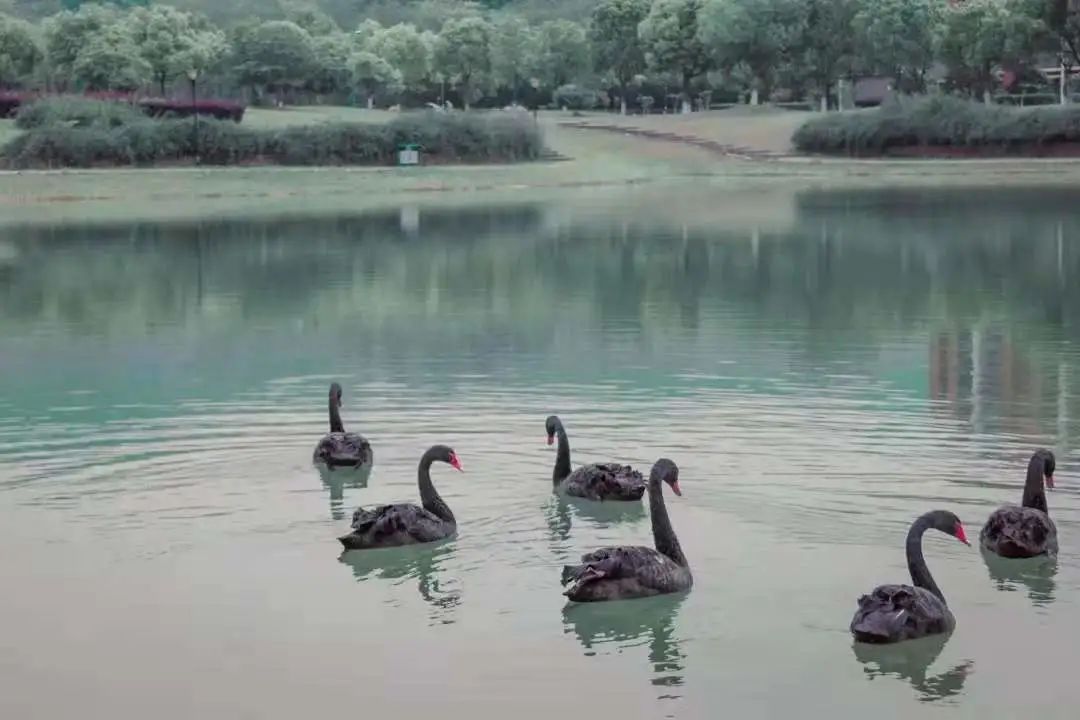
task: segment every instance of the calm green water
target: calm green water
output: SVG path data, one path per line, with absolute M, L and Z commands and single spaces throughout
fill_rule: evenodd
M 683 221 L 656 188 L 589 212 L 547 205 L 432 211 L 421 208 L 346 218 L 0 231 L 0 717 L 275 718 L 450 714 L 466 717 L 896 717 L 1075 717 L 1080 578 L 1076 439 L 1080 433 L 1080 226 L 1073 194 L 1040 192 L 808 193 L 746 211 L 732 224 Z M 1038 444 L 1058 452 L 1058 490 L 1048 498 L 1062 538 L 1057 566 L 988 567 L 979 552 L 940 535 L 927 536 L 925 554 L 959 621 L 950 641 L 863 654 L 846 631 L 858 596 L 880 582 L 907 581 L 902 540 L 912 517 L 939 506 L 957 511 L 973 537 L 997 503 L 1018 500 L 1026 459 Z M 684 597 L 566 609 L 558 581 L 560 564 L 602 544 L 650 542 L 647 514 L 568 504 L 553 498 L 542 420 L 553 411 L 564 417 L 578 462 L 615 459 L 646 466 L 663 454 L 680 463 L 684 495 L 667 503 L 697 582 Z M 336 540 L 356 504 L 415 499 L 415 463 L 437 441 L 456 448 L 467 474 L 436 468 L 435 480 L 460 521 L 460 537 L 439 547 L 341 556 Z M 325 424 L 326 387 L 333 378 L 345 385 L 345 425 L 368 435 L 377 461 L 368 483 L 342 475 L 328 483 L 309 462 Z

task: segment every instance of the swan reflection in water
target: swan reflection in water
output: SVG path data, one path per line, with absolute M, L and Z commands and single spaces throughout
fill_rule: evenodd
M 949 633 L 891 644 L 879 644 L 853 643 L 853 649 L 856 659 L 864 665 L 864 672 L 869 680 L 885 676 L 891 676 L 908 681 L 919 694 L 919 701 L 932 702 L 961 694 L 967 677 L 974 667 L 974 660 L 964 660 L 943 673 L 927 676 L 927 669 L 937 659 L 949 638 Z
M 342 467 L 331 469 L 325 466 L 318 467 L 323 487 L 329 491 L 331 518 L 337 522 L 346 518 L 346 511 L 344 507 L 344 489 L 347 487 L 351 489 L 363 489 L 368 486 L 368 482 L 372 469 L 371 464 L 358 468 L 350 468 Z
M 447 560 L 452 559 L 455 553 L 455 545 L 451 540 L 438 543 L 396 547 L 381 549 L 344 551 L 339 557 L 339 562 L 350 567 L 355 578 L 361 582 L 376 578 L 394 581 L 393 585 L 401 585 L 407 580 L 418 579 L 417 589 L 422 599 L 432 608 L 431 619 L 432 624 L 449 624 L 454 622 L 453 612 L 461 603 L 461 592 L 458 587 L 445 587 L 439 576 L 441 569 Z
M 1055 577 L 1058 569 L 1057 557 L 1042 556 L 1028 559 L 1012 559 L 1004 558 L 982 549 L 982 554 L 988 569 L 990 577 L 999 591 L 1017 591 L 1021 585 L 1026 587 L 1032 604 L 1038 607 L 1046 606 L 1054 602 L 1056 587 Z
M 646 517 L 647 511 L 642 503 L 620 502 L 599 502 L 569 497 L 554 493 L 544 508 L 545 519 L 548 527 L 551 550 L 560 563 L 579 561 L 580 552 L 572 552 L 570 538 L 574 518 L 586 520 L 595 527 L 602 528 L 640 520 Z
M 662 689 L 659 699 L 673 699 L 681 696 L 674 690 L 684 684 L 685 655 L 680 646 L 682 640 L 675 637 L 675 619 L 687 593 L 681 593 L 639 599 L 592 603 L 569 604 L 563 608 L 564 632 L 574 633 L 588 656 L 605 654 L 605 647 L 610 652 L 621 653 L 627 649 L 647 644 L 649 661 L 652 667 L 652 684 Z

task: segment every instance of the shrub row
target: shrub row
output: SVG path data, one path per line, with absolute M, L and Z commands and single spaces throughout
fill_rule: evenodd
M 123 113 L 127 109 L 136 108 L 144 114 L 154 117 L 170 115 L 184 117 L 196 114 L 209 117 L 240 122 L 244 116 L 245 106 L 235 102 L 209 99 L 192 102 L 179 99 L 145 98 L 137 101 L 131 94 L 117 93 L 88 93 L 81 95 L 63 95 L 41 96 L 31 93 L 0 92 L 0 119 L 14 116 L 18 119 L 27 114 L 34 118 L 46 118 L 50 121 L 61 119 L 77 122 L 85 119 L 88 114 L 95 115 L 109 114 L 114 107 L 117 113 Z M 26 122 L 42 124 L 39 120 L 31 119 Z M 20 127 L 36 126 L 20 123 Z M 71 117 L 63 118 L 65 112 L 69 113 Z
M 1017 151 L 1039 145 L 1080 141 L 1080 106 L 1067 105 L 1028 107 L 1023 108 L 979 103 L 946 96 L 898 98 L 879 108 L 821 115 L 806 122 L 793 135 L 794 145 L 803 152 L 865 156 L 886 154 L 892 149 L 920 146 L 986 148 Z
M 156 119 L 142 118 L 121 124 L 93 123 L 79 126 L 66 123 L 44 125 L 28 130 L 0 149 L 0 162 L 11 168 L 32 168 L 134 166 L 191 162 L 197 157 L 201 163 L 217 165 L 256 163 L 291 165 L 368 165 L 393 164 L 399 145 L 410 143 L 421 145 L 424 162 L 472 162 L 519 161 L 537 158 L 543 146 L 539 132 L 530 118 L 514 113 L 469 114 L 459 113 L 419 113 L 403 115 L 386 124 L 334 124 L 276 129 L 252 129 L 229 121 L 182 119 Z

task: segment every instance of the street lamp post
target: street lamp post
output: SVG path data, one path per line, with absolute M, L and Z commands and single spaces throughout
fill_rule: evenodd
M 191 104 L 193 116 L 193 142 L 195 153 L 195 162 L 197 166 L 200 162 L 199 135 L 199 114 L 197 105 L 196 88 L 199 71 L 193 68 L 187 71 L 187 76 L 190 82 L 191 92 Z

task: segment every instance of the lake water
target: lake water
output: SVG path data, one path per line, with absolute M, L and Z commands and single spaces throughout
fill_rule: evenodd
M 1080 224 L 1073 193 L 1042 191 L 804 192 L 779 203 L 748 204 L 737 220 L 687 217 L 655 187 L 602 205 L 543 203 L 440 210 L 410 207 L 352 217 L 0 230 L 0 716 L 7 718 L 272 718 L 382 716 L 701 718 L 729 717 L 1075 717 L 1080 597 L 1080 487 L 1076 441 L 1080 435 Z M 947 507 L 964 519 L 971 538 L 998 503 L 1019 501 L 1027 458 L 1041 444 L 1058 453 L 1058 488 L 1048 498 L 1062 541 L 1058 563 L 988 567 L 978 550 L 929 532 L 925 554 L 959 621 L 950 640 L 868 653 L 853 647 L 847 628 L 858 596 L 881 582 L 908 581 L 902 544 L 908 523 L 925 510 Z M 602 544 L 651 542 L 647 513 L 566 503 L 552 496 L 543 418 L 554 411 L 566 423 L 576 462 L 619 460 L 643 466 L 664 455 L 679 463 L 684 496 L 667 502 L 697 583 L 685 597 L 566 608 L 559 566 Z M 336 542 L 357 504 L 416 499 L 415 462 L 435 442 L 454 446 L 467 473 L 436 466 L 433 478 L 461 523 L 458 539 L 435 547 L 344 555 Z M 345 425 L 372 440 L 377 464 L 367 482 L 345 472 L 324 478 L 311 464 L 311 450 L 326 428 L 326 393 L 332 379 L 345 386 Z

